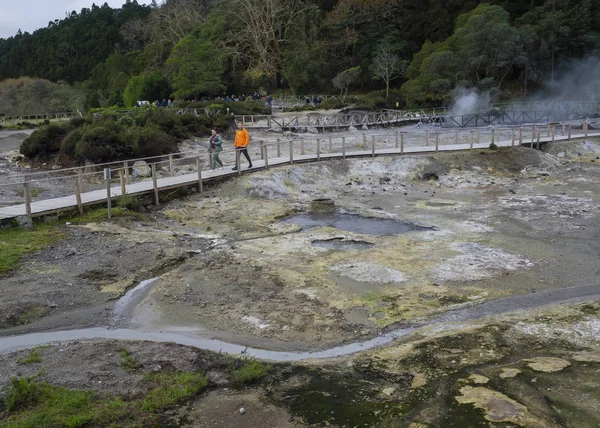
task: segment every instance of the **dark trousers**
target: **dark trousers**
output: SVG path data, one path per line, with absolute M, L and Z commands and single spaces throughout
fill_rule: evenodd
M 242 154 L 243 154 L 247 160 L 250 166 L 251 164 L 252 166 L 252 162 L 249 156 L 247 148 L 246 148 L 237 149 L 240 151 L 240 159 Z

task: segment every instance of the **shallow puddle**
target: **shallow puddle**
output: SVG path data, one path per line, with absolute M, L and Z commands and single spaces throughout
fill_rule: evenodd
M 304 229 L 308 229 L 316 227 L 329 227 L 341 230 L 363 234 L 378 235 L 392 235 L 416 231 L 432 230 L 433 228 L 418 225 L 397 220 L 371 217 L 364 217 L 359 215 L 344 213 L 329 213 L 325 214 L 302 214 L 284 219 L 282 222 L 288 224 L 295 224 L 300 226 Z
M 372 248 L 375 244 L 364 241 L 348 240 L 343 239 L 345 238 L 332 238 L 334 239 L 320 240 L 316 240 L 312 241 L 312 245 L 316 247 L 322 248 L 326 248 L 336 250 L 363 250 L 367 249 Z

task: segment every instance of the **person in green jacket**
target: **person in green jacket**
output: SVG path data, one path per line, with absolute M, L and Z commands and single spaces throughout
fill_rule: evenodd
M 210 142 L 209 149 L 211 153 L 212 157 L 212 170 L 214 171 L 217 167 L 218 164 L 220 167 L 219 169 L 223 168 L 223 164 L 219 157 L 219 154 L 222 150 L 222 138 L 214 128 L 212 134 L 210 138 Z

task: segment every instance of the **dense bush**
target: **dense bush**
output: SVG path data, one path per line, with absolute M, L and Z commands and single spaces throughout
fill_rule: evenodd
M 97 163 L 119 160 L 163 155 L 177 151 L 178 142 L 191 135 L 208 136 L 212 127 L 223 131 L 229 128 L 228 116 L 222 115 L 211 117 L 204 115 L 197 117 L 192 114 L 177 114 L 175 109 L 142 109 L 126 113 L 109 110 L 94 114 L 86 119 L 74 119 L 68 123 L 44 125 L 22 144 L 22 153 L 31 158 L 46 158 L 51 155 L 59 154 L 80 163 L 88 160 Z
M 52 123 L 41 127 L 32 133 L 21 145 L 20 149 L 21 153 L 27 157 L 34 158 L 32 157 L 46 158 L 57 153 L 60 148 L 61 142 L 65 135 L 69 132 L 70 128 L 69 124 L 63 123 Z
M 177 140 L 163 131 L 155 127 L 142 127 L 136 126 L 128 129 L 125 135 L 125 139 L 134 152 L 135 157 L 144 157 L 157 156 L 170 153 L 175 152 L 177 148 Z

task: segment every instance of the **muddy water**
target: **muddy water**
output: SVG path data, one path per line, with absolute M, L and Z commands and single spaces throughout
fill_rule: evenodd
M 54 342 L 95 339 L 140 340 L 175 343 L 228 354 L 240 354 L 271 361 L 298 361 L 312 359 L 326 359 L 344 356 L 382 346 L 415 331 L 421 327 L 444 323 L 461 322 L 521 310 L 526 310 L 550 304 L 591 300 L 600 298 L 600 283 L 573 288 L 554 290 L 494 300 L 447 313 L 429 323 L 416 327 L 397 329 L 368 340 L 352 343 L 314 352 L 285 352 L 251 348 L 203 336 L 197 334 L 197 330 L 176 328 L 159 331 L 150 331 L 127 329 L 94 328 L 29 334 L 3 337 L 0 341 L 0 353 L 6 353 Z
M 316 227 L 329 227 L 337 229 L 356 233 L 374 235 L 394 235 L 414 231 L 433 230 L 430 228 L 398 220 L 370 217 L 365 217 L 358 215 L 346 213 L 326 214 L 303 214 L 287 218 L 281 221 L 287 224 L 295 224 L 300 226 L 304 229 L 308 229 Z
M 346 240 L 342 238 L 332 238 L 334 239 L 320 240 L 316 240 L 312 242 L 312 245 L 316 247 L 337 250 L 363 250 L 367 249 L 372 248 L 375 244 L 363 241 L 350 240 Z
M 112 321 L 113 325 L 118 323 L 127 317 L 130 312 L 140 303 L 147 294 L 145 289 L 159 278 L 153 278 L 141 282 L 140 284 L 126 292 L 126 294 L 117 301 L 113 309 L 113 314 Z

